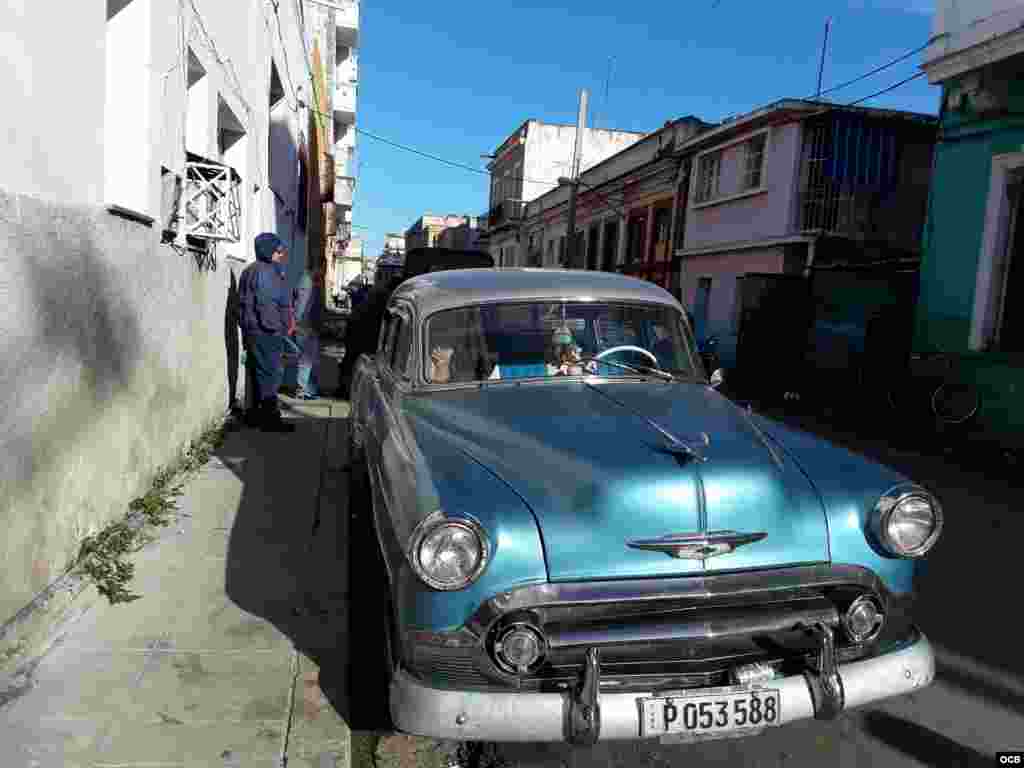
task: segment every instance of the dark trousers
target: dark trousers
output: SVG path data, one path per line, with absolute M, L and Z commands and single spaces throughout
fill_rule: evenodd
M 255 381 L 255 393 L 257 401 L 264 401 L 271 398 L 275 398 L 282 382 L 283 372 L 281 357 L 283 349 L 283 337 L 278 335 L 262 334 L 243 334 L 243 341 L 246 352 L 247 381 Z

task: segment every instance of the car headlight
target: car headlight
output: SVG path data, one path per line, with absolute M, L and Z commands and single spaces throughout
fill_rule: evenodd
M 881 498 L 876 508 L 875 532 L 880 542 L 891 554 L 901 557 L 914 558 L 921 557 L 932 548 L 938 539 L 943 526 L 943 516 L 941 506 L 936 498 L 925 489 L 915 486 L 903 486 L 890 491 Z
M 474 582 L 484 570 L 490 557 L 490 546 L 486 535 L 479 523 L 468 517 L 450 517 L 439 511 L 428 516 L 416 527 L 410 540 L 408 558 L 414 570 L 421 580 L 434 589 L 448 591 L 462 589 Z

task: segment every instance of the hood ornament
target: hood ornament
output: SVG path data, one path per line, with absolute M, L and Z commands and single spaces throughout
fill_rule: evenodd
M 730 530 L 719 530 L 706 532 L 669 534 L 656 538 L 627 540 L 627 546 L 636 549 L 661 552 L 678 559 L 703 560 L 708 558 L 731 553 L 739 546 L 757 542 L 767 538 L 767 532 L 743 533 Z

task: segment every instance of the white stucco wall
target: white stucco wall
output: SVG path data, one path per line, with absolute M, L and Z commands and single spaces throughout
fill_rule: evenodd
M 923 66 L 929 73 L 929 80 L 934 83 L 1024 51 L 1024 3 L 1018 0 L 936 0 L 932 29 L 933 43 L 924 51 Z M 959 54 L 974 48 L 966 59 L 953 61 Z
M 575 126 L 545 124 L 538 121 L 530 121 L 528 125 L 524 159 L 524 183 L 522 200 L 532 200 L 552 190 L 554 184 L 560 176 L 569 176 L 576 132 Z M 634 144 L 642 138 L 642 134 L 605 130 L 585 129 L 580 168 L 584 171 L 611 156 Z
M 1018 29 L 1024 19 L 1024 5 L 1018 0 L 942 0 L 936 0 L 932 26 L 932 37 L 941 37 L 926 52 L 925 60 L 958 51 L 991 37 L 1000 35 Z
M 223 265 L 213 272 L 197 270 L 194 260 L 158 243 L 159 234 L 149 227 L 109 215 L 103 208 L 45 202 L 36 197 L 0 195 L 0 292 L 7 309 L 0 318 L 0 456 L 0 528 L 0 622 L 5 621 L 62 572 L 84 535 L 125 514 L 128 502 L 145 489 L 155 468 L 171 460 L 178 449 L 227 406 L 227 359 L 224 324 L 232 268 Z
M 127 0 L 108 26 L 105 0 L 84 0 L 64 5 L 12 0 L 0 12 L 0 37 L 7 65 L 0 70 L 5 106 L 0 116 L 0 244 L 0 296 L 7 307 L 0 321 L 0 487 L 0 624 L 60 574 L 83 537 L 124 514 L 129 500 L 147 487 L 153 472 L 228 405 L 229 365 L 238 336 L 225 331 L 230 292 L 243 265 L 218 248 L 216 268 L 200 269 L 194 257 L 160 244 L 160 221 L 151 226 L 111 215 L 108 202 L 157 217 L 161 208 L 161 167 L 182 173 L 186 124 L 185 80 L 177 0 Z M 294 110 L 295 98 L 276 25 L 267 26 L 258 6 L 246 0 L 196 0 L 202 23 L 188 12 L 184 28 L 209 81 L 197 106 L 209 154 L 217 153 L 217 105 L 222 98 L 245 127 L 246 136 L 229 155 L 243 175 L 243 242 L 233 249 L 239 259 L 251 259 L 253 235 L 274 227 L 292 247 L 292 274 L 302 269 L 306 245 L 293 226 L 298 207 L 296 138 L 307 116 Z M 281 4 L 281 24 L 291 76 L 307 82 L 294 6 Z M 275 132 L 271 138 L 268 94 L 271 60 L 275 60 L 288 96 L 275 112 Z M 279 203 L 266 184 L 272 143 Z
M 57 202 L 99 204 L 103 187 L 103 129 L 105 62 L 104 56 L 105 14 L 102 2 L 72 2 L 57 12 L 52 5 L 31 0 L 8 0 L 0 11 L 0 39 L 5 65 L 0 68 L 0 91 L 4 96 L 4 106 L 0 113 L 0 185 L 10 191 L 35 195 Z

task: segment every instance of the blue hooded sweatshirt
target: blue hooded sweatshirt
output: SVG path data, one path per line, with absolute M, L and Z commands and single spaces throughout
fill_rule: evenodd
M 243 333 L 281 335 L 287 332 L 289 321 L 289 299 L 284 268 L 272 260 L 273 253 L 286 245 L 273 233 L 263 233 L 255 238 L 255 249 L 256 261 L 246 267 L 239 279 L 240 324 Z

